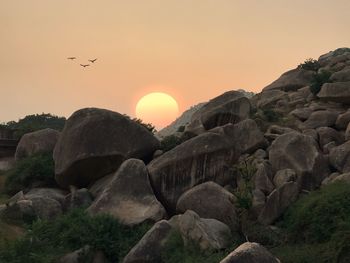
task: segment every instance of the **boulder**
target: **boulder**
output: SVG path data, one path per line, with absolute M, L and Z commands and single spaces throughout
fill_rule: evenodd
M 316 129 L 319 139 L 319 144 L 323 149 L 323 146 L 333 141 L 334 141 L 336 145 L 339 145 L 343 143 L 344 141 L 344 135 L 341 133 L 332 128 L 328 127 L 321 127 Z
M 219 262 L 222 263 L 280 263 L 279 259 L 278 259 L 271 254 L 266 248 L 257 243 L 246 242 L 241 245 L 237 248 L 221 261 Z
M 221 185 L 225 185 L 233 180 L 233 176 L 229 169 L 238 159 L 240 152 L 232 135 L 233 125 L 225 125 L 226 129 L 223 128 L 214 132 L 207 132 L 188 140 L 162 155 L 153 161 L 148 165 L 148 169 L 152 186 L 157 196 L 165 207 L 173 213 L 176 209 L 176 205 L 179 198 L 184 192 L 201 183 L 209 181 L 213 181 Z
M 166 212 L 162 205 L 158 201 L 154 195 L 148 176 L 146 167 L 141 160 L 133 159 L 129 159 L 123 163 L 115 174 L 113 178 L 100 195 L 96 199 L 88 209 L 91 214 L 108 213 L 117 219 L 122 223 L 126 225 L 133 225 L 141 223 L 145 221 L 151 221 L 156 222 L 166 217 Z
M 339 115 L 336 121 L 336 123 L 335 125 L 338 130 L 345 130 L 347 127 L 350 121 L 350 110 L 347 111 Z
M 24 199 L 28 199 L 30 200 L 33 198 L 46 198 L 55 200 L 62 204 L 64 203 L 65 196 L 68 194 L 67 191 L 61 189 L 55 188 L 34 188 L 25 194 Z
M 230 123 L 236 123 L 249 117 L 251 106 L 249 99 L 245 97 L 243 93 L 236 91 L 229 91 L 211 100 L 193 114 L 190 123 L 186 127 L 185 132 L 193 134 L 198 134 L 202 133 L 207 130 Z
M 348 66 L 341 70 L 332 74 L 331 78 L 330 78 L 332 82 L 345 82 L 350 81 L 350 67 Z
M 335 123 L 338 116 L 338 113 L 333 111 L 323 110 L 321 111 L 317 111 L 312 113 L 308 119 L 302 124 L 303 129 L 315 129 L 321 127 L 327 127 L 334 126 Z
M 266 201 L 266 196 L 261 190 L 257 189 L 253 189 L 252 194 L 252 211 L 256 217 L 257 216 L 261 213 L 261 212 L 265 205 Z
M 297 176 L 294 170 L 290 169 L 282 169 L 284 170 L 279 170 L 275 175 L 273 180 L 276 187 L 277 188 L 281 187 L 284 184 L 288 182 L 294 182 L 297 180 Z
M 321 187 L 327 185 L 333 181 L 334 179 L 340 175 L 340 173 L 336 172 L 335 172 L 331 174 L 322 181 Z
M 272 169 L 270 164 L 266 161 L 259 163 L 256 164 L 256 171 L 253 177 L 254 190 L 255 189 L 262 191 L 266 196 L 274 190 L 274 186 L 272 182 Z
M 296 69 L 291 70 L 283 74 L 279 78 L 269 85 L 264 88 L 263 91 L 272 90 L 294 91 L 304 87 L 310 85 L 313 79 L 313 77 L 315 73 L 313 71 L 305 70 L 300 68 L 296 68 Z
M 327 101 L 331 101 L 340 103 L 349 104 L 350 104 L 350 81 L 346 82 L 326 83 L 324 83 L 320 91 L 317 95 L 320 99 Z
M 269 159 L 273 169 L 275 171 L 286 169 L 292 169 L 296 172 L 301 189 L 306 189 L 308 190 L 317 188 L 323 180 L 329 173 L 328 164 L 324 156 L 319 150 L 317 143 L 312 137 L 295 132 L 279 136 L 271 145 L 269 153 Z
M 173 225 L 177 228 L 181 235 L 183 239 L 186 247 L 189 244 L 197 244 L 201 250 L 207 251 L 208 250 L 219 250 L 224 249 L 229 247 L 232 239 L 231 232 L 228 226 L 221 222 L 215 219 L 206 219 L 200 218 L 194 211 L 188 210 L 182 215 L 176 216 L 172 218 L 171 223 Z
M 216 219 L 224 223 L 230 227 L 234 231 L 238 231 L 239 225 L 239 218 L 236 211 L 235 202 L 236 199 L 233 194 L 232 194 L 217 184 L 213 182 L 207 182 L 196 186 L 184 193 L 179 199 L 177 203 L 176 209 L 177 213 L 184 213 L 188 210 L 191 210 L 195 212 L 202 218 L 211 218 Z
M 350 173 L 345 173 L 343 174 L 342 174 L 338 176 L 337 176 L 331 181 L 334 182 L 345 182 L 350 184 Z
M 329 160 L 331 165 L 339 171 L 339 172 L 344 173 L 350 172 L 350 141 L 345 142 L 345 143 L 331 149 L 329 156 Z
M 264 225 L 269 225 L 275 222 L 292 203 L 296 200 L 298 196 L 299 190 L 298 184 L 295 182 L 288 182 L 273 191 L 267 198 L 266 203 L 263 209 L 258 218 L 259 222 Z
M 32 206 L 36 216 L 37 217 L 41 219 L 45 219 L 47 220 L 54 219 L 59 216 L 63 213 L 61 204 L 57 201 L 53 199 L 41 197 L 35 197 L 30 199 L 31 203 Z
M 308 119 L 313 112 L 310 108 L 306 107 L 307 108 L 298 108 L 290 112 L 291 115 L 297 118 L 302 121 L 304 121 Z
M 348 124 L 348 125 L 345 132 L 345 139 L 346 141 L 350 140 L 350 124 Z
M 263 109 L 267 108 L 271 108 L 275 107 L 276 103 L 279 101 L 289 100 L 288 99 L 288 93 L 285 92 L 281 90 L 265 90 L 255 96 L 254 98 L 256 101 L 256 106 L 259 108 L 263 108 Z
M 173 227 L 165 220 L 161 220 L 155 224 L 130 251 L 126 256 L 122 262 L 125 263 L 147 263 L 162 262 L 161 258 L 161 254 L 165 246 L 166 242 L 170 236 L 173 231 Z
M 112 111 L 94 108 L 85 108 L 74 113 L 67 121 L 60 137 L 54 150 L 55 170 L 56 180 L 63 188 L 73 184 L 79 188 L 88 186 L 91 183 L 102 177 L 115 171 L 125 159 L 136 158 L 146 160 L 150 159 L 155 151 L 159 148 L 160 144 L 158 140 L 146 128 L 127 117 Z
M 40 130 L 33 132 L 25 134 L 22 136 L 16 149 L 15 160 L 17 161 L 26 157 L 29 157 L 35 154 L 46 153 L 52 153 L 59 137 L 59 132 L 53 129 L 48 128 L 46 129 Z
M 88 258 L 90 263 L 109 263 L 105 255 L 102 251 L 95 251 L 88 245 L 81 248 L 65 255 L 57 261 L 59 262 L 57 263 L 78 263 L 82 262 Z
M 111 173 L 99 179 L 95 182 L 91 184 L 88 188 L 89 192 L 92 194 L 93 198 L 95 198 L 99 196 L 103 191 L 106 186 L 109 185 L 114 176 L 114 173 Z
M 64 201 L 63 206 L 64 211 L 66 211 L 77 208 L 85 208 L 91 205 L 93 201 L 93 199 L 91 193 L 86 188 L 82 188 L 75 191 L 74 191 L 66 196 L 65 197 Z

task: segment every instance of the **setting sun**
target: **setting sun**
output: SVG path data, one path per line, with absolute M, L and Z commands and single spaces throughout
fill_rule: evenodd
M 136 117 L 142 119 L 144 122 L 153 124 L 157 129 L 162 128 L 174 121 L 178 115 L 179 111 L 178 105 L 175 99 L 169 95 L 165 93 L 158 92 L 154 92 L 146 95 L 141 98 L 138 102 L 135 109 L 136 113 Z

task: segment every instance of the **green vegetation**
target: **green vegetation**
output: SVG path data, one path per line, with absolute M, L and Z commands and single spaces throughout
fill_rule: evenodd
M 124 226 L 112 217 L 108 215 L 99 215 L 92 217 L 82 210 L 75 210 L 67 214 L 59 217 L 52 221 L 37 221 L 30 225 L 26 234 L 22 237 L 14 241 L 3 242 L 0 246 L 0 262 L 7 263 L 50 263 L 55 262 L 65 254 L 83 247 L 87 245 L 94 250 L 101 250 L 111 262 L 121 262 L 122 259 L 149 229 L 149 225 L 143 225 L 132 227 Z M 81 262 L 89 262 L 86 258 Z
M 315 95 L 317 95 L 321 89 L 322 85 L 326 83 L 330 83 L 331 82 L 330 78 L 332 74 L 332 72 L 324 70 L 322 70 L 322 71 L 316 74 L 315 74 L 314 78 L 310 87 L 310 91 Z
M 183 125 L 181 126 L 179 126 L 177 130 L 177 132 L 184 132 L 185 130 L 185 126 Z
M 180 233 L 174 230 L 165 245 L 165 248 L 162 253 L 162 259 L 164 263 L 195 263 L 200 262 L 211 263 L 215 263 L 219 262 L 233 250 L 238 244 L 232 243 L 232 247 L 228 249 L 221 251 L 202 251 L 197 245 L 193 244 L 188 244 L 187 243 L 185 247 Z
M 158 131 L 154 128 L 156 127 L 150 123 L 147 123 L 143 122 L 143 120 L 139 118 L 132 118 L 126 114 L 123 114 L 123 116 L 131 120 L 144 127 L 149 131 L 154 134 L 155 133 Z
M 55 186 L 56 184 L 54 177 L 54 163 L 51 152 L 48 154 L 38 154 L 24 159 L 17 162 L 14 168 L 6 172 L 3 176 L 7 177 L 6 178 L 5 185 L 5 193 L 12 195 L 19 191 L 27 189 L 35 185 L 46 186 Z
M 333 183 L 300 199 L 288 209 L 280 223 L 281 227 L 286 231 L 288 238 L 286 245 L 275 248 L 272 251 L 280 258 L 282 262 L 304 263 L 313 262 L 350 262 L 350 188 L 348 184 L 344 183 Z
M 305 70 L 318 71 L 319 68 L 321 67 L 318 61 L 314 59 L 310 58 L 303 61 L 305 62 L 301 64 L 297 67 L 300 68 L 301 68 Z
M 26 133 L 32 132 L 43 129 L 47 128 L 51 128 L 60 131 L 62 130 L 65 124 L 66 118 L 53 115 L 49 113 L 43 113 L 41 114 L 29 115 L 25 117 L 17 122 L 15 121 L 11 121 L 1 125 L 2 127 L 7 128 L 15 131 L 14 136 L 17 140 Z
M 250 159 L 246 159 L 239 163 L 233 167 L 234 171 L 238 174 L 239 178 L 239 181 L 238 186 L 233 193 L 237 199 L 237 204 L 239 208 L 247 210 L 251 208 L 252 204 L 252 196 L 253 184 L 252 179 L 254 175 L 256 172 L 256 167 L 252 164 L 252 160 Z
M 165 152 L 166 152 L 174 148 L 183 142 L 183 139 L 175 135 L 171 135 L 164 137 L 161 141 L 161 150 Z

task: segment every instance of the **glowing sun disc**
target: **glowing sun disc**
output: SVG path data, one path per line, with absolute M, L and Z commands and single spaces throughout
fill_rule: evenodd
M 165 93 L 158 92 L 154 92 L 146 95 L 141 98 L 138 102 L 135 109 L 136 113 L 136 117 L 142 119 L 143 122 L 152 124 L 158 129 L 162 128 L 174 121 L 178 115 L 179 111 L 178 105 L 175 99 L 171 96 Z

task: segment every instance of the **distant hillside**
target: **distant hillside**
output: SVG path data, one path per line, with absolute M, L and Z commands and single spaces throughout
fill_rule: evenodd
M 163 138 L 172 134 L 173 134 L 178 131 L 179 127 L 184 126 L 190 122 L 192 115 L 204 105 L 207 103 L 205 102 L 192 106 L 190 109 L 187 110 L 179 117 L 173 122 L 155 134 L 158 138 Z M 238 89 L 237 91 L 242 92 L 247 98 L 251 98 L 256 94 L 253 92 L 246 91 L 242 89 Z

